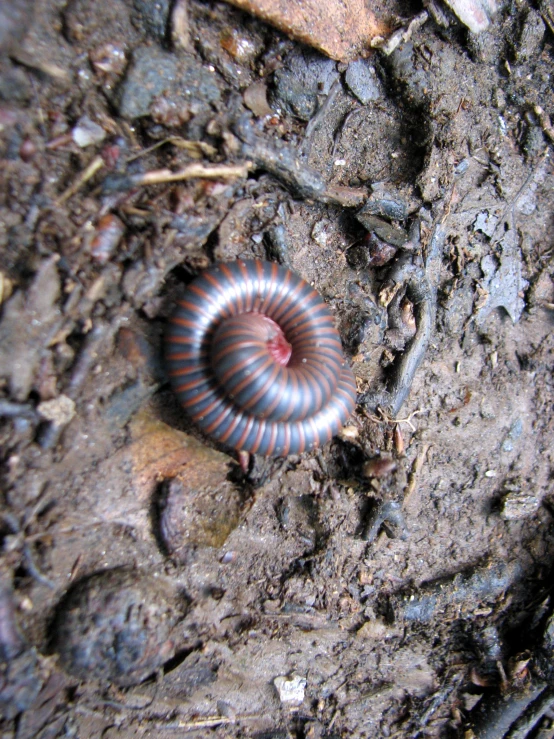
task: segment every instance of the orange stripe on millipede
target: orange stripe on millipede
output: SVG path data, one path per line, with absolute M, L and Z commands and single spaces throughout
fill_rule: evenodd
M 271 370 L 266 381 L 264 385 L 255 395 L 250 398 L 248 402 L 249 406 L 254 406 L 261 398 L 267 391 L 268 386 L 270 386 L 274 383 L 278 376 L 281 368 L 280 366 L 274 363 L 270 363 Z M 271 411 L 276 406 L 279 401 L 278 395 L 274 403 L 273 408 L 267 408 L 266 413 Z
M 234 432 L 242 419 L 242 414 L 237 414 L 235 418 L 225 433 L 220 437 L 220 441 L 224 444 L 226 441 Z M 236 413 L 236 409 L 235 410 Z
M 223 410 L 221 414 L 216 417 L 212 423 L 207 425 L 204 429 L 206 433 L 210 434 L 214 432 L 227 418 L 233 411 L 233 407 L 229 406 Z M 217 398 L 212 405 L 209 411 L 205 414 L 208 415 L 213 411 L 213 407 L 222 402 L 220 398 Z
M 242 435 L 237 443 L 237 449 L 243 449 L 243 446 L 250 433 L 255 421 L 254 417 L 249 417 Z
M 261 376 L 271 364 L 269 357 L 265 357 L 267 361 L 249 375 L 244 378 L 239 384 L 233 387 L 233 394 L 237 395 L 246 387 Z M 227 384 L 230 378 L 234 374 L 242 368 L 238 367 L 232 369 L 232 373 L 230 377 L 227 377 L 228 373 L 224 374 L 225 384 Z
M 258 450 L 264 435 L 264 425 L 265 425 L 263 421 L 258 423 L 258 430 L 255 438 L 250 450 L 252 453 L 256 453 Z

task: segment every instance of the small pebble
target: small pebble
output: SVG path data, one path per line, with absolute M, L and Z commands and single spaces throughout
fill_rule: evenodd
M 487 211 L 482 211 L 478 215 L 473 224 L 474 231 L 479 231 L 489 238 L 493 235 L 499 219 L 493 214 L 491 214 Z
M 42 402 L 37 407 L 38 412 L 44 419 L 51 422 L 56 426 L 65 426 L 71 421 L 75 414 L 75 402 L 70 398 L 64 395 L 61 395 L 54 399 Z
M 365 60 L 361 59 L 350 63 L 345 74 L 345 81 L 351 91 L 359 100 L 363 105 L 367 105 L 371 101 L 381 98 L 381 92 L 378 79 L 374 68 Z
M 510 520 L 515 521 L 529 518 L 535 514 L 541 505 L 541 500 L 536 496 L 526 491 L 516 490 L 512 490 L 508 492 L 503 501 L 501 512 L 501 517 L 505 520 Z
M 329 237 L 329 230 L 330 222 L 324 218 L 323 220 L 316 222 L 312 229 L 311 234 L 312 239 L 320 246 L 323 247 L 327 246 L 328 241 Z
M 335 62 L 311 50 L 301 50 L 295 49 L 285 58 L 282 66 L 275 72 L 274 79 L 275 86 L 274 101 L 276 106 L 285 108 L 289 113 L 307 122 L 317 110 L 319 96 L 328 94 L 333 83 L 338 76 Z
M 89 58 L 95 72 L 100 76 L 119 75 L 124 71 L 126 63 L 126 56 L 123 48 L 111 43 L 105 43 L 97 47 L 90 52 Z
M 520 35 L 515 51 L 516 59 L 519 64 L 531 60 L 539 55 L 543 42 L 546 28 L 539 11 L 532 9 L 528 9 L 523 23 L 521 28 Z
M 91 145 L 100 143 L 106 138 L 106 133 L 102 127 L 86 116 L 82 116 L 72 131 L 72 140 L 81 148 L 85 148 Z
M 36 146 L 32 140 L 27 138 L 22 141 L 19 151 L 19 155 L 24 162 L 28 162 L 32 160 L 35 155 L 37 150 Z
M 387 625 L 381 618 L 374 618 L 364 623 L 357 631 L 357 635 L 364 639 L 371 640 L 381 640 L 401 635 L 401 630 L 397 627 Z
M 116 216 L 112 214 L 106 214 L 99 219 L 94 237 L 91 242 L 90 249 L 91 257 L 98 263 L 103 265 L 107 263 L 116 250 L 125 231 L 125 226 L 121 220 Z
M 354 426 L 346 426 L 341 429 L 339 434 L 342 439 L 349 441 L 356 441 L 359 437 L 359 429 Z
M 167 31 L 170 8 L 173 3 L 168 0 L 133 0 L 134 11 L 132 15 L 134 23 L 144 31 L 150 38 L 159 43 L 163 44 Z
M 301 705 L 304 699 L 306 685 L 308 681 L 304 678 L 299 676 L 294 676 L 290 678 L 283 676 L 279 676 L 274 679 L 274 684 L 277 690 L 282 703 L 286 703 L 290 705 L 297 706 Z
M 261 82 L 255 82 L 246 89 L 243 94 L 244 103 L 258 118 L 263 118 L 272 114 L 273 112 L 268 103 L 267 98 L 267 87 L 265 83 Z

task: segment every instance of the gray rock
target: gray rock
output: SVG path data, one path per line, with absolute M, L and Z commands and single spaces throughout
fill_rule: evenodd
M 135 53 L 132 67 L 123 84 L 121 92 L 119 110 L 120 114 L 126 118 L 131 119 L 145 116 L 149 114 L 152 101 L 170 87 L 174 86 L 178 71 L 178 61 L 174 56 L 154 48 L 144 47 L 138 49 Z
M 18 290 L 3 306 L 3 315 L 0 324 L 0 378 L 5 378 L 13 398 L 19 401 L 26 400 L 33 386 L 34 378 L 42 360 L 47 356 L 50 339 L 56 334 L 63 321 L 58 303 L 61 287 L 56 256 L 45 260 L 40 266 L 31 284 L 26 291 Z
M 99 12 L 97 0 L 74 0 L 62 4 L 66 6 L 62 15 L 65 29 L 64 35 L 77 46 L 81 47 L 85 38 L 88 49 L 96 50 L 106 44 L 115 44 L 119 47 L 132 48 L 138 43 L 141 36 L 135 25 L 131 23 L 129 3 L 125 0 L 111 0 L 101 6 L 103 11 Z
M 345 74 L 345 81 L 352 93 L 365 105 L 371 101 L 379 99 L 381 95 L 379 83 L 374 67 L 365 60 L 361 59 L 350 63 Z
M 7 58 L 0 63 L 0 101 L 9 102 L 19 104 L 28 102 L 32 96 L 32 88 L 29 82 L 28 76 L 22 68 L 13 65 Z
M 383 190 L 379 190 L 370 196 L 360 211 L 360 214 L 380 216 L 388 219 L 401 221 L 405 219 L 408 214 L 406 204 L 402 201 L 401 196 L 393 192 L 387 192 Z
M 509 452 L 513 451 L 514 446 L 514 442 L 518 440 L 521 436 L 523 432 L 523 422 L 519 417 L 512 425 L 505 439 L 502 444 L 501 449 L 505 452 Z
M 23 37 L 29 28 L 34 15 L 34 0 L 2 0 L 0 3 L 0 52 L 4 53 L 14 48 Z
M 528 127 L 523 140 L 523 148 L 527 159 L 532 161 L 538 158 L 544 150 L 546 143 L 542 129 L 538 126 L 532 125 Z
M 506 520 L 516 521 L 525 519 L 535 515 L 541 506 L 541 499 L 533 490 L 521 489 L 516 484 L 508 484 L 505 496 L 504 496 L 500 513 L 502 518 Z
M 479 231 L 489 238 L 493 236 L 495 230 L 498 222 L 498 217 L 486 211 L 482 211 L 477 216 L 473 224 L 474 231 Z
M 150 115 L 153 101 L 163 98 L 166 103 L 166 108 L 173 111 L 175 121 L 181 123 L 204 111 L 220 99 L 220 93 L 215 80 L 215 75 L 205 67 L 190 59 L 179 59 L 174 55 L 152 47 L 141 47 L 135 52 L 132 66 L 121 87 L 119 99 L 119 113 L 126 118 L 132 119 Z M 165 119 L 158 122 L 166 123 Z
M 474 290 L 474 281 L 470 276 L 463 274 L 460 278 L 454 289 L 454 287 L 444 302 L 443 309 L 441 312 L 439 320 L 441 325 L 450 336 L 460 336 L 463 332 L 463 328 L 466 322 L 473 312 Z M 494 414 L 491 416 L 482 411 L 483 418 L 494 418 Z
M 496 0 L 447 0 L 447 4 L 454 12 L 461 21 L 465 25 L 475 34 L 485 31 L 489 26 L 491 17 L 493 17 L 497 10 Z
M 309 120 L 315 112 L 317 107 L 317 98 L 319 94 L 328 95 L 331 86 L 338 76 L 335 62 L 314 52 L 293 50 L 285 59 L 282 67 L 276 71 L 274 76 L 275 88 L 273 99 L 275 105 L 283 108 L 288 112 L 305 121 Z
M 82 116 L 72 131 L 72 137 L 74 142 L 81 148 L 85 148 L 91 145 L 100 143 L 106 138 L 106 132 L 101 126 L 93 121 L 87 116 Z
M 107 570 L 95 574 L 73 585 L 58 606 L 52 628 L 52 643 L 66 672 L 80 679 L 100 679 L 124 686 L 137 684 L 156 671 L 164 662 L 172 657 L 175 651 L 175 642 L 171 634 L 172 627 L 183 617 L 183 605 L 167 583 L 154 577 L 123 570 Z
M 164 41 L 167 33 L 169 10 L 170 12 L 170 0 L 133 0 L 134 11 L 132 17 L 134 22 L 144 31 L 146 35 L 160 42 Z
M 395 225 L 390 224 L 382 219 L 363 210 L 356 213 L 356 218 L 369 232 L 374 233 L 382 240 L 389 244 L 399 247 L 404 245 L 409 239 L 408 233 L 403 229 Z

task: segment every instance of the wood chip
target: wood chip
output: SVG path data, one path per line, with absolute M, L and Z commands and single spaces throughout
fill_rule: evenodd
M 385 3 L 373 3 L 371 11 L 365 0 L 327 0 L 323 7 L 320 0 L 227 0 L 233 5 L 252 14 L 273 25 L 294 39 L 318 49 L 331 58 L 343 62 L 348 62 L 361 56 L 370 49 L 372 39 L 386 36 L 393 30 L 389 21 L 390 9 L 387 13 Z

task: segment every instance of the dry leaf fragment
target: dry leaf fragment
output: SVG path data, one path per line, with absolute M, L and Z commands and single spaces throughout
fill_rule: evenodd
M 141 409 L 129 423 L 130 441 L 97 467 L 94 477 L 87 486 L 86 495 L 96 516 L 106 522 L 118 522 L 133 528 L 145 540 L 151 535 L 150 505 L 155 488 L 161 481 L 179 476 L 183 479 L 190 490 L 225 490 L 231 457 L 212 449 L 201 442 L 179 430 L 174 429 L 161 421 L 149 409 Z M 113 488 L 119 491 L 117 495 L 105 494 Z M 214 503 L 217 496 L 213 495 Z
M 359 57 L 370 49 L 372 39 L 388 35 L 392 29 L 391 18 L 393 10 L 390 2 L 373 2 L 371 11 L 367 0 L 327 0 L 323 6 L 320 0 L 228 0 L 229 3 L 256 16 L 273 25 L 294 39 L 316 48 L 337 61 L 348 62 Z

